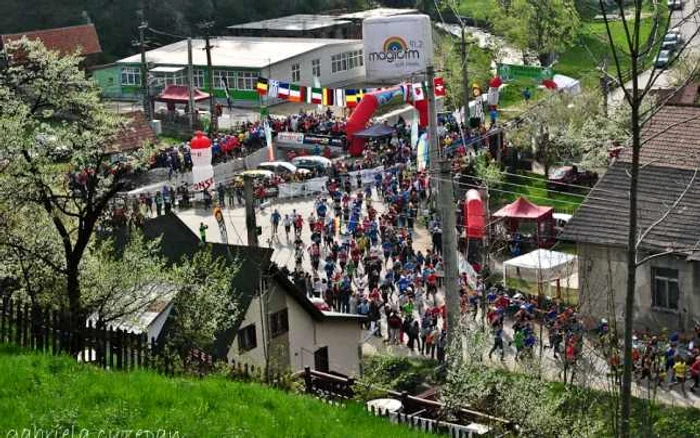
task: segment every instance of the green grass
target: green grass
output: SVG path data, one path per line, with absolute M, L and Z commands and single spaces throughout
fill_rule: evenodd
M 554 67 L 555 72 L 561 74 L 580 79 L 584 87 L 588 89 L 599 87 L 599 73 L 596 69 L 601 61 L 607 57 L 608 61 L 608 69 L 611 74 L 615 74 L 613 54 L 609 44 L 605 23 L 601 21 L 589 21 L 583 23 L 579 40 L 560 56 Z M 619 53 L 620 69 L 623 73 L 623 77 L 628 78 L 631 62 L 629 56 L 624 54 L 628 52 L 624 28 L 622 21 L 612 21 L 609 26 L 614 41 Z M 645 41 L 652 31 L 653 27 L 653 18 L 644 18 L 641 22 L 641 29 L 642 41 Z M 654 47 L 644 63 L 646 68 L 651 66 L 658 50 L 659 44 Z M 660 23 L 660 29 L 665 29 L 666 22 Z M 665 3 L 659 6 L 665 9 Z
M 494 10 L 498 7 L 496 0 L 466 0 L 462 1 L 460 0 L 459 5 L 457 5 L 457 11 L 464 16 L 478 20 L 488 20 L 491 16 Z
M 5 346 L 0 346 L 0 437 L 24 429 L 65 430 L 74 427 L 77 433 L 84 428 L 92 432 L 89 436 L 96 436 L 100 429 L 113 431 L 122 430 L 165 430 L 183 437 L 367 437 L 428 436 L 369 415 L 359 404 L 350 403 L 341 409 L 308 397 L 290 394 L 255 384 L 243 383 L 215 377 L 202 379 L 168 378 L 142 371 L 128 373 L 110 372 L 79 364 L 69 358 L 30 354 Z
M 519 176 L 509 176 L 494 190 L 490 193 L 491 205 L 491 210 L 495 211 L 505 205 L 516 200 L 520 196 L 524 196 L 533 203 L 537 205 L 554 207 L 555 212 L 566 213 L 572 214 L 583 201 L 585 193 L 577 192 L 565 193 L 546 190 L 546 178 L 542 175 L 530 172 L 526 172 Z

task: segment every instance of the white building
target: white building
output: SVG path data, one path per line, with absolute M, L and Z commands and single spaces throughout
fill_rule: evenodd
M 362 323 L 364 316 L 321 311 L 286 277 L 273 266 L 264 296 L 256 295 L 250 303 L 229 351 L 228 360 L 264 368 L 267 355 L 270 369 L 280 371 L 298 371 L 307 366 L 320 371 L 337 373 L 349 376 L 357 376 L 360 372 Z
M 313 87 L 316 81 L 323 87 L 344 86 L 362 82 L 365 75 L 362 40 L 345 39 L 226 37 L 211 37 L 211 51 L 214 95 L 220 99 L 225 99 L 225 84 L 228 83 L 229 93 L 235 104 L 257 105 L 260 101 L 255 89 L 258 76 Z M 158 86 L 171 85 L 186 85 L 188 60 L 187 40 L 175 43 L 145 52 L 150 73 Z M 112 96 L 128 96 L 137 97 L 142 91 L 140 70 L 141 66 L 141 54 L 136 54 L 93 72 L 93 78 Z M 193 46 L 194 86 L 204 91 L 209 91 L 210 79 L 208 73 L 204 39 L 193 39 Z

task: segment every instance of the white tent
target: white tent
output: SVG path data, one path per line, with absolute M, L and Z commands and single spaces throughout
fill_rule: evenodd
M 552 79 L 557 86 L 557 90 L 563 91 L 573 95 L 577 95 L 581 93 L 581 85 L 579 80 L 563 75 L 555 74 Z
M 538 249 L 505 262 L 503 263 L 505 285 L 509 284 L 509 279 L 519 282 L 537 283 L 542 282 L 546 293 L 551 292 L 552 288 L 556 288 L 558 281 L 563 288 L 578 289 L 578 277 L 577 256 L 570 254 L 542 249 Z

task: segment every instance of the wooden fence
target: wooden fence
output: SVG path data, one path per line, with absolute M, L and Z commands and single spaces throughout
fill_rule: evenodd
M 480 436 L 479 425 L 484 429 L 488 430 L 487 436 L 494 437 L 500 437 L 513 434 L 516 430 L 515 424 L 507 420 L 468 409 L 460 408 L 450 410 L 444 403 L 412 396 L 404 392 L 386 390 L 381 391 L 385 397 L 397 399 L 402 403 L 401 412 L 390 412 L 385 410 L 369 409 L 372 414 L 390 418 L 392 422 L 403 424 L 428 432 L 438 434 L 446 434 L 455 438 L 468 438 Z M 326 400 L 342 402 L 352 398 L 355 392 L 354 388 L 355 380 L 313 370 L 306 366 L 303 372 L 306 393 Z M 449 410 L 451 415 L 451 421 L 444 421 L 444 416 Z

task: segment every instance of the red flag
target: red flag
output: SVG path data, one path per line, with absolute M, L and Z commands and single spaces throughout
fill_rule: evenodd
M 434 79 L 434 83 L 435 95 L 437 97 L 446 95 L 446 90 L 444 84 L 443 78 L 439 77 L 438 77 Z

